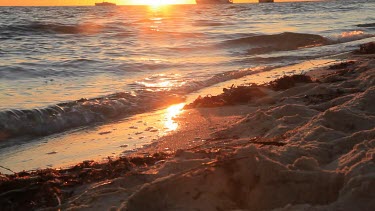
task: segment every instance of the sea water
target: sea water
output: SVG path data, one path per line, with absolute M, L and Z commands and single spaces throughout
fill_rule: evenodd
M 275 68 L 313 60 L 351 51 L 361 43 L 374 41 L 375 29 L 375 2 L 371 0 L 345 1 L 299 2 L 266 4 L 196 5 L 94 7 L 0 7 L 0 155 L 0 165 L 4 164 L 6 152 L 14 151 L 18 145 L 33 142 L 48 142 L 53 138 L 57 144 L 63 132 L 65 139 L 74 139 L 73 131 L 83 127 L 89 130 L 99 124 L 103 126 L 138 115 L 144 115 L 172 104 L 184 102 L 185 98 L 189 94 L 228 80 L 255 75 Z M 25 153 L 25 146 L 20 154 Z M 30 151 L 37 149 L 31 146 Z

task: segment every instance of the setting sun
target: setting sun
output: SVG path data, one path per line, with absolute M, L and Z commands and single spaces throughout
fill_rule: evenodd
M 0 0 L 0 210 L 124 210 L 128 211 L 227 210 L 375 210 L 375 79 L 375 0 Z
M 156 6 L 160 5 L 177 4 L 181 4 L 192 3 L 191 1 L 181 0 L 133 0 L 134 5 L 135 4 L 148 5 L 152 5 Z

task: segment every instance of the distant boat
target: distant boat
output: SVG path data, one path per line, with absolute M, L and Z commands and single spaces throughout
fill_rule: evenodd
M 116 4 L 114 3 L 107 2 L 103 2 L 101 3 L 95 3 L 95 6 L 116 6 Z
M 274 3 L 274 0 L 259 0 L 259 3 Z
M 199 4 L 232 4 L 233 2 L 233 0 L 196 0 L 196 3 Z

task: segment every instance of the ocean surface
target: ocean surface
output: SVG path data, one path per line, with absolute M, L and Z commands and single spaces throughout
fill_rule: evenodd
M 374 41 L 375 29 L 375 2 L 371 0 L 305 2 L 262 4 L 204 5 L 175 5 L 159 7 L 147 6 L 87 7 L 0 7 L 0 149 L 4 152 L 18 144 L 24 144 L 24 136 L 28 143 L 46 136 L 100 123 L 106 123 L 153 111 L 171 104 L 183 102 L 188 94 L 221 82 L 267 71 L 275 67 L 285 66 L 348 52 L 357 47 L 359 43 Z M 0 164 L 5 161 L 0 159 Z

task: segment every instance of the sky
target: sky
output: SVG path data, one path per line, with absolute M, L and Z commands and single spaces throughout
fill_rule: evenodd
M 79 5 L 94 5 L 96 1 L 97 2 L 101 2 L 103 0 L 0 0 L 0 6 L 56 6 Z M 152 3 L 150 2 L 176 3 L 183 4 L 194 4 L 196 0 L 105 0 L 107 1 L 115 3 L 119 5 L 150 4 Z M 256 2 L 258 0 L 234 0 L 235 3 L 237 3 Z M 294 1 L 292 0 L 275 0 L 278 1 Z

